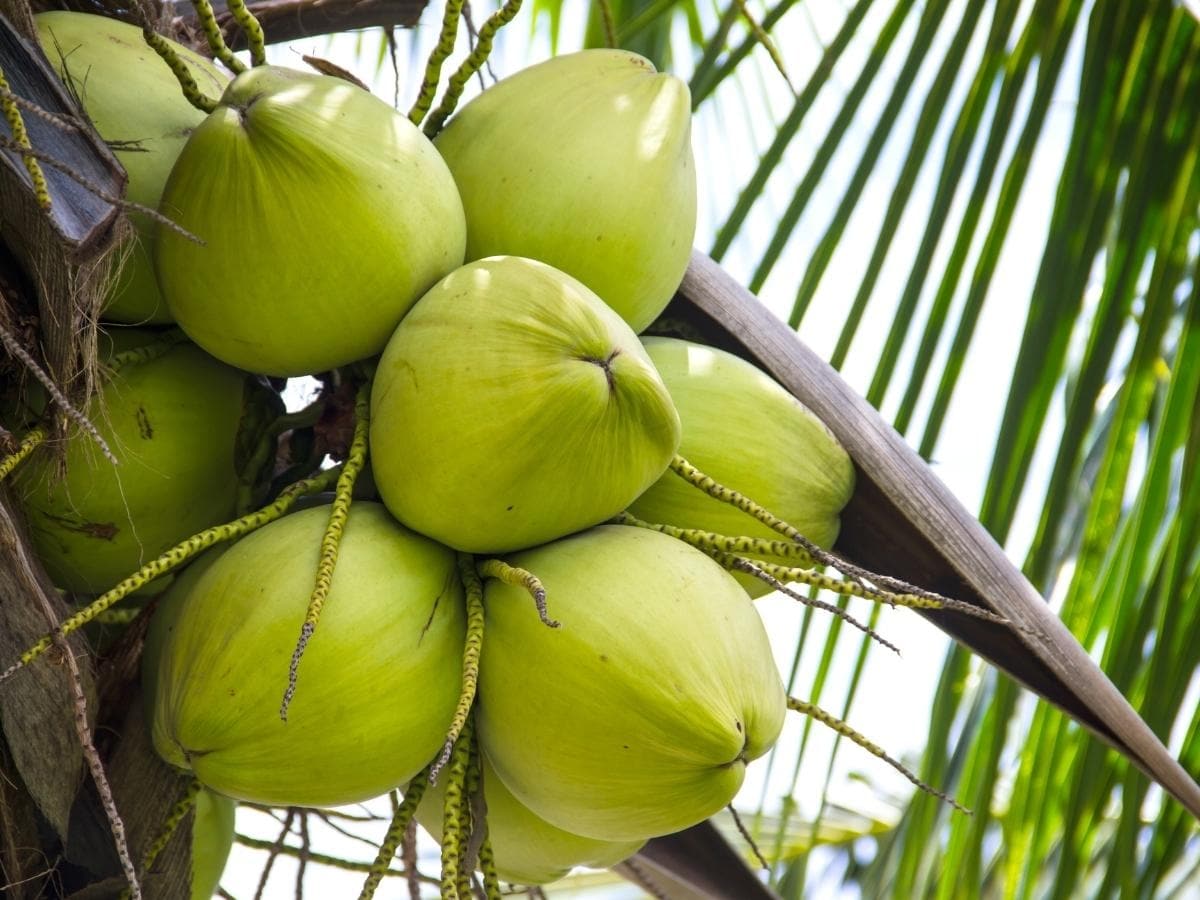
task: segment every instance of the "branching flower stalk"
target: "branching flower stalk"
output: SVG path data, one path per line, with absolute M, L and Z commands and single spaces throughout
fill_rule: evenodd
M 185 98 L 196 108 L 206 113 L 212 113 L 218 106 L 217 101 L 204 94 L 188 68 L 167 39 L 155 32 L 147 25 L 142 25 L 143 40 L 169 65 L 179 83 Z
M 416 100 L 408 115 L 413 124 L 420 125 L 431 107 L 440 80 L 441 70 L 444 63 L 454 50 L 459 21 L 462 15 L 464 0 L 447 0 L 443 16 L 442 26 L 438 43 L 431 52 L 427 61 L 423 81 Z
M 0 107 L 8 124 L 13 140 L 21 154 L 23 163 L 30 177 L 36 199 L 42 210 L 48 213 L 51 209 L 52 203 L 46 179 L 37 157 L 32 154 L 32 147 L 19 105 L 13 98 L 13 94 L 1 68 L 0 70 Z
M 481 576 L 495 578 L 509 585 L 525 589 L 534 600 L 540 620 L 550 628 L 560 628 L 560 622 L 549 618 L 545 588 L 537 577 L 532 573 L 520 568 L 511 566 L 499 559 L 488 559 L 478 564 L 478 571 Z
M 670 464 L 671 470 L 688 482 L 715 499 L 734 506 L 801 547 L 813 563 L 835 568 L 843 574 L 847 583 L 857 583 L 867 593 L 851 595 L 880 600 L 889 604 L 931 609 L 950 609 L 990 621 L 1009 625 L 1008 620 L 987 610 L 928 591 L 897 578 L 868 571 L 852 564 L 807 539 L 795 528 L 741 493 L 720 484 L 677 454 Z M 773 543 L 771 551 L 753 550 L 753 554 L 776 555 Z M 741 541 L 745 538 L 726 538 L 718 536 L 720 540 Z M 682 532 L 673 536 L 688 540 Z M 780 569 L 786 575 L 794 569 Z M 666 526 L 650 526 L 664 531 Z M 879 596 L 871 597 L 872 590 Z M 705 532 L 693 532 L 701 536 Z
M 262 27 L 257 19 L 250 11 L 243 0 L 228 0 L 227 5 L 231 15 L 245 34 L 248 48 L 253 66 L 261 66 L 266 64 L 265 37 Z M 194 4 L 198 2 L 207 2 L 207 0 L 193 0 Z
M 235 56 L 224 40 L 213 8 L 209 0 L 191 0 L 199 24 L 204 34 L 210 50 L 215 58 L 225 65 L 235 75 L 246 71 L 246 65 Z M 237 15 L 232 2 L 227 5 L 236 20 Z
M 69 617 L 56 629 L 39 640 L 22 654 L 19 660 L 0 673 L 0 684 L 44 654 L 53 644 L 56 637 L 69 635 L 90 622 L 121 600 L 215 544 L 241 537 L 283 516 L 300 497 L 327 489 L 336 479 L 343 467 L 337 466 L 295 483 L 282 491 L 275 501 L 259 510 L 230 522 L 207 529 L 186 539 L 148 563 L 82 610 Z
M 467 622 L 463 656 L 461 693 L 442 752 L 430 768 L 429 779 L 435 785 L 439 773 L 449 760 L 455 744 L 469 717 L 476 693 L 484 634 L 483 586 L 472 556 L 461 552 L 457 555 L 458 567 L 465 591 Z
M 194 808 L 201 789 L 200 782 L 194 778 L 189 781 L 183 795 L 169 813 L 153 843 L 147 848 L 143 855 L 141 869 L 143 874 L 148 873 L 162 851 L 168 844 L 183 820 Z M 118 900 L 132 900 L 129 889 L 125 889 Z
M 423 129 L 427 137 L 432 138 L 436 136 L 455 109 L 467 82 L 485 65 L 492 49 L 495 36 L 502 27 L 512 21 L 520 10 L 523 0 L 509 0 L 488 18 L 478 33 L 478 41 L 469 56 L 450 77 L 446 89 L 438 106 L 430 115 Z
M 825 725 L 894 768 L 919 789 L 940 799 L 960 812 L 971 815 L 971 811 L 946 794 L 923 782 L 912 772 L 842 720 L 814 705 L 789 696 L 787 700 L 788 708 L 801 713 Z
M 355 428 L 349 452 L 337 481 L 328 523 L 322 539 L 315 583 L 297 644 L 289 664 L 288 680 L 280 708 L 280 719 L 286 722 L 288 709 L 295 694 L 300 661 L 317 627 L 323 607 L 331 586 L 341 540 L 350 511 L 353 488 L 367 458 L 367 442 L 369 422 L 371 381 L 367 380 L 358 388 L 355 407 Z
M 404 792 L 404 799 L 396 809 L 375 861 L 371 864 L 368 876 L 359 895 L 359 900 L 371 900 L 383 877 L 391 872 L 391 862 L 407 831 L 410 823 L 414 820 L 415 812 L 424 794 L 430 779 L 430 769 L 427 768 L 412 779 Z
M 0 459 L 0 482 L 9 474 L 40 445 L 46 440 L 47 434 L 45 428 L 41 426 L 36 426 L 23 437 L 15 450 L 10 454 Z
M 469 766 L 473 736 L 473 719 L 469 718 L 453 750 L 447 773 L 444 800 L 441 851 L 441 887 L 443 900 L 470 900 L 470 890 L 463 898 L 460 889 L 460 876 L 464 868 L 465 842 L 469 839 L 470 827 L 469 808 L 465 794 L 467 770 Z

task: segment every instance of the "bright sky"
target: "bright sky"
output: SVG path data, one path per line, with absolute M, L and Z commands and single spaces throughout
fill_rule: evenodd
M 978 332 L 987 338 L 970 358 L 933 462 L 936 471 L 970 510 L 978 507 L 1002 406 L 1053 197 L 1053 178 L 1071 123 L 1073 96 L 1069 90 L 1056 101 L 1030 183 L 1048 187 L 1025 193 Z M 791 102 L 789 89 L 764 53 L 758 55 L 758 75 L 745 87 L 750 99 L 728 90 L 702 109 L 693 122 L 701 201 L 697 246 L 705 250 Z M 885 611 L 882 632 L 902 649 L 902 657 L 875 650 L 850 717 L 851 724 L 897 757 L 915 765 L 922 747 L 930 700 L 945 653 L 947 639 L 918 616 L 900 611 Z M 896 139 L 885 151 L 850 222 L 842 251 L 833 258 L 800 336 L 827 359 L 832 348 L 868 246 L 873 246 L 920 102 L 934 74 L 927 65 L 904 108 Z M 797 179 L 826 132 L 868 49 L 861 41 L 852 45 L 791 150 L 725 263 L 735 278 L 748 280 Z M 884 72 L 864 104 L 851 132 L 760 298 L 784 318 L 812 250 L 821 237 L 895 76 Z M 861 392 L 865 392 L 924 223 L 922 209 L 915 209 L 902 225 L 843 375 Z M 912 787 L 901 776 L 855 747 L 840 752 L 829 796 L 840 805 L 889 819 L 895 810 L 888 798 L 907 796 Z M 810 0 L 787 17 L 776 37 L 794 84 L 801 85 L 846 12 L 838 0 Z M 301 67 L 300 52 L 329 58 L 371 83 L 380 97 L 392 98 L 392 74 L 387 64 L 375 79 L 372 70 L 378 37 L 364 36 L 359 63 L 355 36 L 302 42 L 272 51 L 272 62 Z M 769 808 L 788 790 L 801 721 L 793 716 L 779 744 L 782 760 L 768 780 L 764 761 L 752 766 L 736 805 L 753 811 L 766 791 Z M 524 10 L 493 52 L 492 66 L 500 76 L 549 56 L 549 45 L 540 33 L 530 40 L 530 23 Z M 774 597 L 758 601 L 783 673 L 791 667 L 801 616 L 793 601 Z M 814 814 L 833 741 L 831 732 L 815 727 L 795 795 L 802 816 Z M 436 35 L 441 8 L 435 5 L 413 37 L 413 50 L 401 35 L 401 108 L 408 108 L 429 46 Z M 305 881 L 306 897 L 355 896 L 363 877 L 310 865 Z M 258 880 L 263 855 L 236 847 L 223 884 L 238 898 L 251 895 Z M 841 641 L 828 694 L 820 702 L 831 711 L 841 711 L 844 685 L 858 647 L 856 638 Z M 797 686 L 811 683 L 827 624 L 819 615 L 801 662 Z M 264 897 L 295 897 L 293 861 L 279 860 Z M 313 839 L 318 849 L 369 860 L 370 848 L 329 835 Z M 1022 509 L 1011 544 L 1013 558 L 1019 561 L 1032 532 L 1036 510 Z M 929 202 L 946 134 L 935 139 L 935 155 L 922 170 L 917 192 Z M 562 51 L 574 49 L 583 4 L 568 2 Z M 238 821 L 241 829 L 273 840 L 279 827 L 249 812 Z M 880 4 L 859 33 L 873 37 L 887 4 Z M 408 897 L 404 885 L 387 884 L 377 897 Z M 609 887 L 603 896 L 637 896 L 637 890 Z M 900 35 L 896 46 L 908 46 L 916 17 Z M 928 58 L 935 61 L 950 35 L 944 33 Z M 949 106 L 960 103 L 966 85 L 958 84 Z M 1039 457 L 1032 478 L 1045 474 L 1047 461 Z M 679 35 L 680 58 L 686 58 L 686 35 Z M 893 412 L 898 398 L 889 395 L 884 413 Z M 962 70 L 969 72 L 977 43 Z M 952 11 L 946 18 L 952 27 L 959 19 Z

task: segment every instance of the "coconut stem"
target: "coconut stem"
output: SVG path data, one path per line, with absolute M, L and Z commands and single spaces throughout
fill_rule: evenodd
M 854 565 L 808 540 L 795 528 L 741 493 L 720 484 L 702 472 L 681 456 L 676 455 L 670 465 L 671 470 L 688 482 L 716 499 L 734 506 L 800 546 L 815 563 L 835 568 L 845 575 L 848 582 L 868 581 L 890 596 L 886 602 L 892 602 L 891 595 L 921 597 L 939 604 L 928 608 L 954 609 L 990 621 L 1007 624 L 1008 620 L 974 606 L 950 599 L 890 576 L 874 573 Z
M 498 559 L 489 559 L 479 563 L 478 570 L 481 577 L 491 577 L 513 586 L 525 589 L 534 600 L 540 620 L 550 628 L 560 628 L 560 622 L 549 618 L 545 588 L 537 577 L 529 571 L 509 565 Z
M 455 743 L 460 735 L 470 714 L 477 688 L 480 658 L 483 644 L 484 628 L 483 587 L 472 556 L 465 553 L 459 553 L 457 559 L 459 572 L 463 582 L 466 597 L 467 625 L 463 656 L 462 675 L 462 690 L 442 752 L 431 768 L 429 775 L 430 782 L 435 784 L 439 773 L 449 760 Z
M 146 344 L 114 355 L 108 362 L 108 368 L 113 372 L 118 371 L 128 366 L 133 366 L 145 364 L 161 357 L 174 347 L 187 341 L 187 336 L 181 329 L 172 328 L 151 342 Z
M 196 13 L 198 21 L 207 41 L 209 47 L 214 57 L 220 61 L 232 72 L 236 75 L 246 71 L 246 65 L 236 57 L 225 41 L 212 6 L 209 0 L 192 0 L 192 5 Z M 236 18 L 233 2 L 227 5 Z
M 178 82 L 186 99 L 195 107 L 206 113 L 212 113 L 217 107 L 219 103 L 204 94 L 188 68 L 167 39 L 153 31 L 149 26 L 143 25 L 142 30 L 144 40 L 170 67 Z
M 261 24 L 248 8 L 243 0 L 228 0 L 227 6 L 233 18 L 242 29 L 246 37 L 248 48 L 253 66 L 266 65 L 265 36 Z
M 494 853 L 489 836 L 485 830 L 482 842 L 479 851 L 479 868 L 483 877 L 483 889 L 486 900 L 500 900 L 502 894 L 500 882 L 496 867 Z
M 670 464 L 670 469 L 690 484 L 717 500 L 734 506 L 805 549 L 815 559 L 820 559 L 821 550 L 792 526 L 741 493 L 723 485 L 701 471 L 680 455 L 675 455 Z
M 0 482 L 13 471 L 32 451 L 45 441 L 47 435 L 44 427 L 38 426 L 29 431 L 23 438 L 14 452 L 0 459 Z
M 470 760 L 473 735 L 473 719 L 469 718 L 454 747 L 449 765 L 444 797 L 441 851 L 441 883 L 443 900 L 457 900 L 461 899 L 460 886 L 460 876 L 464 868 L 464 840 L 469 837 L 469 808 L 465 798 L 466 776 Z M 469 888 L 466 897 L 462 900 L 470 900 Z
M 207 529 L 182 541 L 123 580 L 88 606 L 66 619 L 57 629 L 41 638 L 21 655 L 19 660 L 0 673 L 0 684 L 45 653 L 57 637 L 71 634 L 93 620 L 125 597 L 172 570 L 214 544 L 235 539 L 255 530 L 279 518 L 289 510 L 299 497 L 327 489 L 335 480 L 341 470 L 340 466 L 323 471 L 312 477 L 293 484 L 283 490 L 275 501 L 259 510 L 230 522 Z
M 412 779 L 405 790 L 403 800 L 396 808 L 387 832 L 359 895 L 359 900 L 371 900 L 383 877 L 389 873 L 391 862 L 404 836 L 429 783 L 430 773 L 428 767 Z
M 144 875 L 150 870 L 159 855 L 174 835 L 179 825 L 194 807 L 201 788 L 200 782 L 193 777 L 188 784 L 184 794 L 169 813 L 153 843 L 146 850 L 142 859 L 141 871 Z M 131 896 L 127 888 L 120 896 L 120 900 L 127 900 Z
M 464 787 L 467 812 L 467 841 L 459 876 L 460 895 L 469 899 L 473 896 L 472 883 L 473 874 L 478 864 L 482 846 L 487 839 L 487 808 L 482 786 L 482 763 L 477 737 L 473 733 L 470 748 L 470 752 Z
M 280 719 L 286 722 L 288 709 L 296 691 L 299 664 L 309 642 L 317 627 L 324 603 L 330 590 L 341 541 L 350 510 L 354 485 L 366 461 L 371 380 L 367 380 L 358 388 L 355 407 L 355 428 L 349 452 L 336 483 L 335 496 L 321 544 L 315 583 L 297 644 L 289 664 L 288 681 L 280 708 Z
M 809 566 L 815 563 L 806 550 L 797 543 L 745 536 L 727 536 L 699 529 L 681 528 L 660 523 L 652 523 L 641 520 L 626 512 L 622 512 L 609 521 L 613 523 L 654 530 L 683 541 L 706 552 L 713 551 L 748 556 L 771 556 L 794 559 L 799 566 Z
M 959 811 L 968 815 L 972 815 L 971 811 L 946 794 L 923 782 L 912 772 L 842 720 L 814 705 L 789 696 L 787 700 L 788 708 L 801 713 L 823 724 L 893 767 L 919 789 L 940 799 Z
M 416 125 L 420 125 L 430 108 L 439 82 L 443 63 L 453 52 L 460 18 L 461 18 L 464 0 L 447 0 L 443 16 L 442 26 L 438 43 L 431 52 L 427 61 L 423 81 L 417 98 L 408 115 L 409 119 Z
M 31 180 L 37 202 L 44 212 L 50 212 L 52 204 L 45 175 L 37 158 L 31 154 L 32 148 L 19 106 L 1 69 L 0 71 L 0 107 L 8 124 L 14 141 L 22 154 L 22 161 Z
M 508 0 L 505 4 L 490 16 L 479 31 L 476 45 L 468 57 L 451 76 L 441 101 L 424 125 L 424 133 L 431 139 L 438 133 L 455 108 L 467 83 L 473 75 L 482 68 L 491 52 L 495 36 L 501 28 L 515 18 L 521 7 L 523 0 Z

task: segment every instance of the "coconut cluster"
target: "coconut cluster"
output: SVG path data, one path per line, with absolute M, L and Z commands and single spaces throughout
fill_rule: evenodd
M 524 586 L 482 565 L 484 624 L 474 715 L 492 846 L 502 878 L 544 884 L 578 864 L 613 865 L 650 839 L 700 822 L 732 801 L 749 763 L 773 746 L 787 705 L 764 626 L 744 586 L 702 551 L 654 530 L 607 523 L 624 510 L 662 524 L 763 537 L 760 525 L 688 486 L 668 470 L 680 452 L 726 485 L 760 499 L 818 543 L 832 543 L 854 471 L 829 431 L 775 383 L 738 357 L 676 339 L 638 337 L 669 303 L 688 263 L 697 216 L 687 85 L 631 52 L 596 49 L 553 59 L 506 78 L 463 107 L 433 142 L 391 106 L 345 80 L 264 65 L 227 79 L 206 61 L 179 52 L 217 102 L 207 116 L 193 108 L 135 28 L 92 16 L 47 12 L 38 21 L 49 56 L 67 77 L 88 65 L 81 100 L 105 139 L 139 143 L 126 157 L 131 194 L 170 222 L 138 220 L 130 257 L 107 312 L 115 321 L 174 321 L 190 340 L 115 377 L 102 399 L 121 466 L 68 450 L 70 479 L 51 484 L 45 468 L 29 467 L 23 489 L 44 560 L 64 589 L 96 593 L 169 546 L 232 516 L 246 479 L 237 453 L 264 418 L 247 412 L 248 385 L 364 363 L 373 368 L 368 449 L 377 497 L 350 506 L 318 626 L 306 618 L 333 511 L 328 504 L 292 513 L 194 561 L 160 601 L 144 662 L 155 748 L 219 797 L 277 805 L 329 806 L 357 802 L 410 783 L 439 755 L 460 703 L 468 607 L 461 560 L 497 560 L 545 588 L 542 617 Z M 97 549 L 94 523 L 110 520 L 135 536 L 130 547 Z M 302 678 L 282 717 L 279 704 L 304 623 Z M 434 787 L 417 816 L 441 839 Z

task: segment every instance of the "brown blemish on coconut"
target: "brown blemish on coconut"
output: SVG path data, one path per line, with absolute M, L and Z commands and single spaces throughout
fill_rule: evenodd
M 153 439 L 153 428 L 144 407 L 139 405 L 136 413 L 136 417 L 139 433 L 143 439 L 148 440 Z
M 56 523 L 64 530 L 77 533 L 100 540 L 113 541 L 121 529 L 112 522 L 87 522 L 60 516 L 47 515 L 47 517 Z

